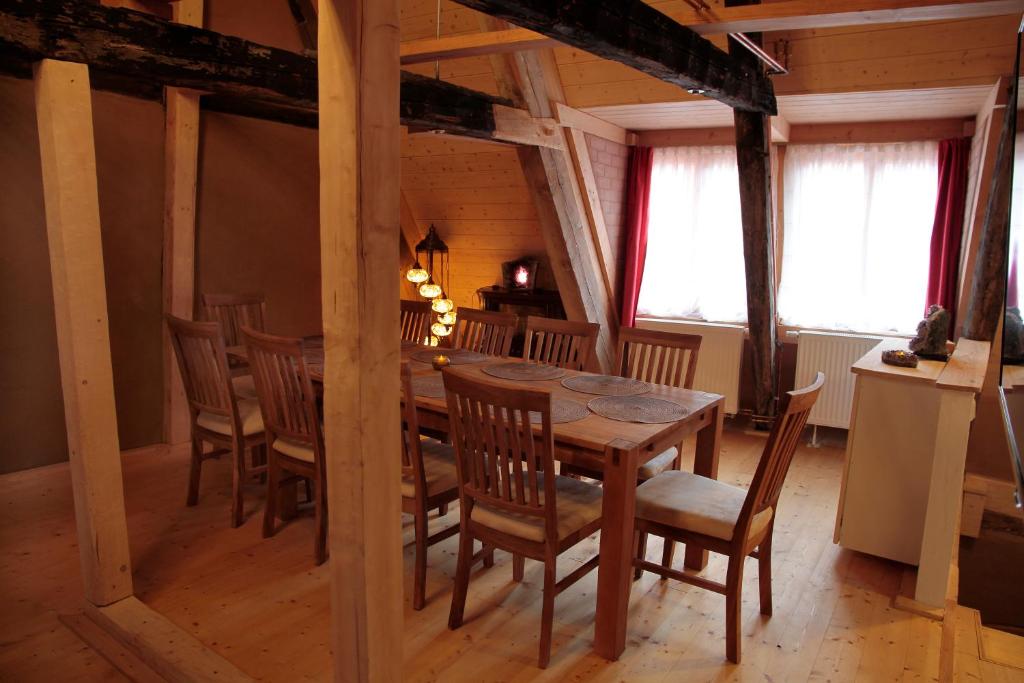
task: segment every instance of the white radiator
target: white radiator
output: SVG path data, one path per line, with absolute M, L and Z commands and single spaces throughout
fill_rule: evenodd
M 808 424 L 849 429 L 854 389 L 854 376 L 850 369 L 853 364 L 882 341 L 883 337 L 840 333 L 799 331 L 795 381 L 796 388 L 810 384 L 819 370 L 826 375 L 825 384 L 819 397 L 809 416 Z
M 723 395 L 726 399 L 725 410 L 727 414 L 737 414 L 739 404 L 739 383 L 745 333 L 745 327 L 741 325 L 706 323 L 695 321 L 637 320 L 637 328 L 701 335 L 702 339 L 694 381 L 694 389 Z

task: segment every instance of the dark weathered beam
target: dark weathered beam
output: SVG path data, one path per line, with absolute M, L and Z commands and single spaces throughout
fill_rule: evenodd
M 763 71 L 734 58 L 688 28 L 678 23 L 640 0 L 492 0 L 454 0 L 460 4 L 503 19 L 607 59 L 625 64 L 654 77 L 689 90 L 697 90 L 732 107 L 774 115 L 778 112 L 771 82 Z
M 319 117 L 317 109 L 299 108 L 276 104 L 272 104 L 254 99 L 219 95 L 205 95 L 200 98 L 200 106 L 202 111 L 209 111 L 253 118 L 313 129 L 318 128 L 318 121 Z
M 315 51 L 317 47 L 317 12 L 312 0 L 287 0 L 294 19 L 304 48 L 310 51 Z
M 775 358 L 776 337 L 775 314 L 776 309 L 771 178 L 771 147 L 770 118 L 762 113 L 735 109 L 734 113 L 746 282 L 748 324 L 752 349 L 751 364 L 754 378 L 755 418 L 769 418 L 775 414 L 776 365 Z M 762 67 L 747 49 L 730 38 L 730 54 L 739 62 L 759 71 Z M 757 4 L 761 0 L 726 0 L 726 7 Z M 760 45 L 762 41 L 760 34 L 750 34 L 750 38 Z
M 31 78 L 31 63 L 45 58 L 88 64 L 97 87 L 148 99 L 160 99 L 162 86 L 189 88 L 203 92 L 202 104 L 205 109 L 312 127 L 317 125 L 317 62 L 315 58 L 164 20 L 146 13 L 67 0 L 5 0 L 0 6 L 0 71 L 22 78 Z M 510 116 L 510 101 L 419 75 L 403 72 L 401 80 L 401 121 L 406 125 L 476 138 L 545 144 L 546 134 L 541 123 L 533 132 L 530 123 Z M 496 122 L 496 113 L 506 115 Z
M 87 64 L 94 68 L 176 87 L 189 88 L 226 95 L 245 96 L 297 106 L 315 107 L 317 95 L 316 60 L 284 50 L 261 45 L 238 38 L 164 20 L 148 14 L 120 8 L 110 8 L 74 0 L 5 0 L 0 6 L 0 59 L 11 57 L 36 61 L 46 58 Z
M 990 341 L 994 339 L 997 328 L 1004 311 L 1003 304 L 1005 296 L 1010 218 L 1010 206 L 1013 178 L 1014 137 L 1016 129 L 1018 112 L 1011 104 L 1017 101 L 1019 80 L 1015 77 L 1011 79 L 1008 101 L 1011 105 L 1005 111 L 985 214 L 982 233 L 974 266 L 973 278 L 963 328 L 962 336 L 972 340 Z
M 496 126 L 492 104 L 511 106 L 511 101 L 477 92 L 425 76 L 403 71 L 401 75 L 401 92 L 400 115 L 403 124 L 412 127 L 440 130 L 453 134 L 486 139 L 493 139 Z

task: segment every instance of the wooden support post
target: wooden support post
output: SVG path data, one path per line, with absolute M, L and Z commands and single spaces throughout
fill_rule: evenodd
M 162 287 L 164 312 L 190 320 L 194 312 L 195 262 L 195 226 L 199 141 L 199 94 L 169 86 L 166 90 L 165 134 L 165 201 Z M 163 363 L 164 395 L 163 432 L 165 442 L 173 445 L 190 440 L 190 412 L 167 327 L 163 326 Z M 193 26 L 201 26 L 203 19 L 203 0 L 180 0 L 172 5 L 173 21 Z
M 46 220 L 59 355 L 81 568 L 87 601 L 101 607 L 132 595 L 133 591 L 110 351 L 89 76 L 86 65 L 44 60 L 33 67 Z
M 985 209 L 991 189 L 1006 108 L 1010 77 L 1006 76 L 999 79 L 994 85 L 976 120 L 976 138 L 972 150 L 972 155 L 977 155 L 975 180 L 969 193 L 970 206 L 965 223 L 966 236 L 964 244 L 965 250 L 960 275 L 957 310 L 956 331 L 961 330 L 968 306 L 980 238 L 984 231 Z
M 85 615 L 137 659 L 133 662 L 141 668 L 134 671 L 123 669 L 124 661 L 118 657 L 112 658 L 112 663 L 133 680 L 156 680 L 174 683 L 252 683 L 254 679 L 160 614 L 151 609 L 133 596 L 106 607 L 87 607 Z M 113 652 L 103 652 L 102 647 L 110 642 L 91 638 L 80 630 L 79 635 L 108 658 Z
M 565 132 L 574 168 L 581 191 L 581 197 L 594 242 L 601 257 L 600 261 L 605 287 L 608 292 L 615 292 L 615 269 L 614 254 L 611 247 L 591 158 L 584 131 L 573 128 L 566 128 Z
M 972 284 L 962 334 L 969 339 L 991 341 L 1002 318 L 1006 278 L 1014 136 L 1016 132 L 1016 109 L 1011 105 L 1017 101 L 1017 79 L 1010 79 L 1009 106 L 1003 115 L 1002 128 L 980 242 L 975 260 Z
M 538 219 L 549 259 L 568 318 L 600 323 L 601 330 L 595 355 L 602 370 L 606 371 L 613 365 L 618 328 L 618 319 L 613 292 L 604 274 L 605 266 L 600 244 L 588 219 L 581 187 L 570 153 L 569 128 L 558 131 L 564 138 L 563 148 L 523 147 L 518 148 L 519 160 L 538 213 Z M 565 100 L 552 53 L 548 50 L 492 57 L 492 64 L 500 92 L 514 102 L 524 102 L 533 116 L 547 118 L 554 116 L 557 104 Z M 494 19 L 482 19 L 482 26 L 497 28 L 501 26 Z
M 771 418 L 775 412 L 776 367 L 775 358 L 776 333 L 775 316 L 775 287 L 773 237 L 773 211 L 771 185 L 770 118 L 762 113 L 734 109 L 734 116 L 739 177 L 746 281 L 748 324 L 752 348 L 752 368 L 754 377 L 755 417 Z M 760 68 L 750 53 L 742 46 L 730 39 L 730 52 L 736 60 L 748 60 L 750 68 Z M 726 0 L 726 6 L 756 4 L 761 0 Z M 760 43 L 760 35 L 750 35 L 752 39 Z
M 399 406 L 399 307 L 379 304 L 400 299 L 393 263 L 399 247 L 399 89 L 399 9 L 397 0 L 319 0 L 320 197 L 323 321 L 325 338 L 324 419 L 327 459 L 333 663 L 335 681 L 392 681 L 401 679 L 402 601 L 403 596 L 400 511 Z

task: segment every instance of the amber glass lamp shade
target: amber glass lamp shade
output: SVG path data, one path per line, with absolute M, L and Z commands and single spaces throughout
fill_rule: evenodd
M 445 314 L 454 309 L 454 303 L 451 299 L 447 298 L 442 294 L 442 295 L 432 301 L 432 305 L 431 307 L 434 312 L 441 314 Z
M 441 295 L 442 291 L 442 287 L 431 280 L 429 280 L 420 285 L 418 292 L 423 298 L 433 299 Z
M 418 261 L 406 272 L 406 280 L 415 284 L 421 284 L 429 279 L 429 273 L 424 269 L 422 267 Z

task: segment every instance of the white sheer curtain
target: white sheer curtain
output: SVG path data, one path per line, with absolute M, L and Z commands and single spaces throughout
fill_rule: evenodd
M 934 220 L 938 175 L 938 147 L 936 142 L 857 145 L 790 145 L 785 156 L 783 259 L 778 305 L 781 322 L 791 326 L 867 332 L 913 333 L 922 315 L 928 280 L 930 238 Z
M 650 196 L 647 255 L 638 304 L 638 315 L 663 318 L 695 318 L 720 322 L 741 322 L 746 320 L 746 295 L 736 154 L 734 147 L 680 147 L 655 149 Z

